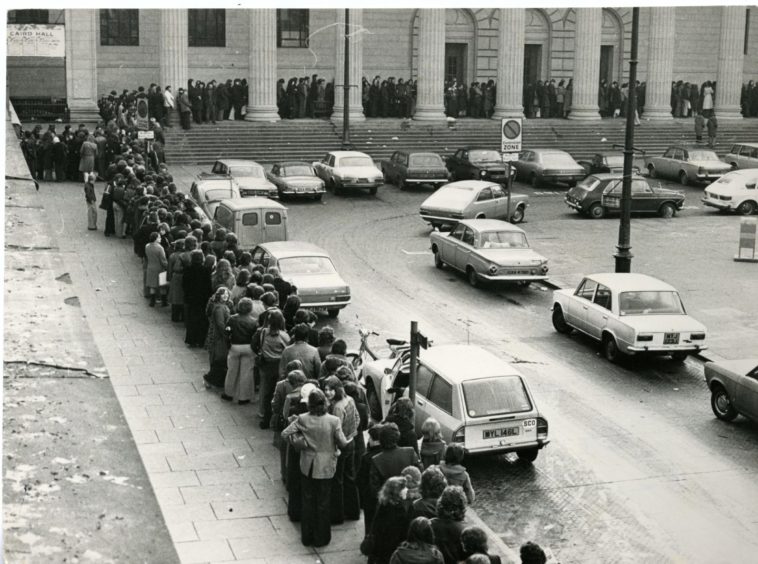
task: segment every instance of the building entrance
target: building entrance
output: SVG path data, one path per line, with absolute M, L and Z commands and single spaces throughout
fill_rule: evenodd
M 466 68 L 465 70 L 466 58 L 466 53 L 467 45 L 458 43 L 445 43 L 445 80 L 448 81 L 456 80 L 458 84 L 465 84 Z
M 605 80 L 607 84 L 611 84 L 615 80 L 613 72 L 614 72 L 614 46 L 610 45 L 601 45 L 600 62 L 600 81 Z
M 542 44 L 526 44 L 524 47 L 524 68 L 523 75 L 524 85 L 530 84 L 534 85 L 536 81 L 541 79 L 542 61 Z

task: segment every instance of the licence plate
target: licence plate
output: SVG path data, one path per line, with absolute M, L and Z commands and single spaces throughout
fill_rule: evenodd
M 509 427 L 505 428 L 486 430 L 483 431 L 483 439 L 503 438 L 502 437 L 516 436 L 520 434 L 520 427 Z
M 679 342 L 679 333 L 664 333 L 664 339 L 663 343 L 667 345 L 678 344 Z
M 530 274 L 530 271 L 526 270 L 515 270 L 511 271 L 511 274 L 520 275 L 526 275 Z

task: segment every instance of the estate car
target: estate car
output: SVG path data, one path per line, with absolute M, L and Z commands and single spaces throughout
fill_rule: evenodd
M 586 173 L 584 167 L 577 163 L 569 153 L 555 149 L 533 149 L 520 152 L 518 160 L 512 162 L 517 171 L 517 179 L 530 182 L 533 187 L 538 187 L 544 182 L 562 182 L 572 186 L 585 177 Z
M 449 174 L 444 161 L 437 153 L 397 151 L 392 154 L 390 159 L 381 161 L 381 168 L 386 182 L 390 182 L 396 185 L 400 190 L 404 190 L 410 185 L 428 184 L 438 188 L 449 181 Z
M 723 159 L 735 169 L 743 169 L 758 168 L 758 143 L 734 143 L 728 152 Z
M 678 180 L 683 185 L 688 185 L 695 182 L 713 182 L 731 170 L 732 166 L 720 160 L 714 150 L 702 145 L 675 144 L 669 147 L 662 156 L 646 158 L 646 167 L 651 178 L 666 178 Z
M 234 179 L 238 186 L 242 197 L 258 196 L 269 197 L 277 197 L 277 191 L 275 186 L 267 180 L 264 169 L 260 164 L 252 160 L 232 159 L 222 159 L 215 162 L 210 173 L 201 173 L 201 178 L 225 177 Z
M 758 168 L 752 169 L 737 170 L 727 173 L 718 180 L 706 187 L 702 200 L 703 204 L 727 212 L 736 212 L 742 215 L 750 215 L 758 211 Z

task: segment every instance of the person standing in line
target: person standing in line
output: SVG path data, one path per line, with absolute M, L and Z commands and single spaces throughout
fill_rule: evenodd
M 252 301 L 248 298 L 242 298 L 237 305 L 237 313 L 230 318 L 227 324 L 227 329 L 229 336 L 230 344 L 227 362 L 227 370 L 222 399 L 229 401 L 236 399 L 240 405 L 249 404 L 254 397 L 253 371 L 254 359 L 250 344 L 257 328 L 257 321 L 251 314 L 253 307 Z
M 390 477 L 383 485 L 378 495 L 378 504 L 370 532 L 361 544 L 361 552 L 369 556 L 369 564 L 389 564 L 392 555 L 395 551 L 406 538 L 410 522 L 410 518 L 405 501 L 407 490 L 404 478 L 400 477 Z
M 87 206 L 88 230 L 92 231 L 97 230 L 97 218 L 96 197 L 94 183 L 94 175 L 90 173 L 85 180 L 84 189 L 85 199 Z
M 161 306 L 167 306 L 166 298 L 160 283 L 160 274 L 166 271 L 168 265 L 164 249 L 160 242 L 160 234 L 157 231 L 150 233 L 149 242 L 145 248 L 145 254 L 147 266 L 147 275 L 146 284 L 149 289 L 150 295 L 149 307 L 155 307 L 156 303 L 156 295 L 161 294 Z
M 703 138 L 703 132 L 705 128 L 705 120 L 701 112 L 696 112 L 694 120 L 694 127 L 696 139 L 696 142 L 701 143 Z
M 187 93 L 183 88 L 180 88 L 178 92 L 178 108 L 179 108 L 181 124 L 183 129 L 187 130 L 191 129 L 191 122 L 192 106 Z
M 260 388 L 261 398 L 258 408 L 263 410 L 259 425 L 260 429 L 269 429 L 272 411 L 271 403 L 273 398 L 276 383 L 279 378 L 279 364 L 284 350 L 290 342 L 290 338 L 286 332 L 284 319 L 282 312 L 275 308 L 270 310 L 265 318 L 265 326 L 256 335 L 260 341 L 258 365 L 261 383 Z
M 434 544 L 434 536 L 430 520 L 424 517 L 417 517 L 411 521 L 408 530 L 406 540 L 399 545 L 392 555 L 390 560 L 390 564 L 444 564 L 444 558 Z
M 52 143 L 49 150 L 52 156 L 52 167 L 55 173 L 55 180 L 58 182 L 64 182 L 66 179 L 67 147 L 57 136 L 52 139 Z
M 706 81 L 701 91 L 702 101 L 701 108 L 702 106 L 702 112 L 705 117 L 709 118 L 713 115 L 714 101 L 714 90 L 710 81 Z
M 431 520 L 432 528 L 434 532 L 435 544 L 442 554 L 446 564 L 458 564 L 463 558 L 463 549 L 460 538 L 462 532 L 465 527 L 464 522 L 466 510 L 466 498 L 462 489 L 458 486 L 447 486 L 440 496 L 437 505 L 437 516 Z
M 556 110 L 554 114 L 556 118 L 565 118 L 565 106 L 564 108 L 566 90 L 564 86 L 564 80 L 560 80 L 555 90 L 555 102 Z
M 708 119 L 707 123 L 708 137 L 709 137 L 708 146 L 711 148 L 715 148 L 717 135 L 718 125 L 717 119 L 715 115 L 711 109 L 711 114 Z
M 78 171 L 86 175 L 95 171 L 95 162 L 98 150 L 95 140 L 93 135 L 88 135 L 82 144 L 79 152 L 80 156 L 80 161 Z
M 163 109 L 164 109 L 161 121 L 161 127 L 168 128 L 172 127 L 171 120 L 171 113 L 175 107 L 175 100 L 173 94 L 171 90 L 171 86 L 166 86 L 163 92 Z

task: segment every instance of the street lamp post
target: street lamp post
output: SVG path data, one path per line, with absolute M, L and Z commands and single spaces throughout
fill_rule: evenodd
M 636 71 L 638 59 L 639 8 L 633 8 L 631 50 L 628 97 L 627 102 L 626 130 L 624 150 L 623 177 L 621 205 L 621 215 L 617 248 L 615 259 L 615 273 L 626 273 L 631 272 L 631 260 L 633 256 L 630 251 L 631 247 L 631 195 L 632 169 L 634 153 L 634 127 L 636 107 Z
M 349 23 L 349 9 L 345 8 L 344 46 L 344 64 L 343 87 L 343 125 L 342 148 L 349 151 L 351 148 L 349 119 L 350 103 L 349 105 L 350 85 L 350 79 L 349 62 L 350 58 Z

